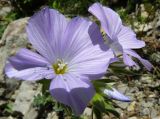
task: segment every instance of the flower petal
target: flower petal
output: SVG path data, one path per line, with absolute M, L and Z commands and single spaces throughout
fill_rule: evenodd
M 42 55 L 51 63 L 54 63 L 55 59 L 55 58 L 59 57 L 60 53 L 59 52 L 60 41 L 67 25 L 67 21 L 65 17 L 57 11 L 52 9 L 46 8 L 45 8 L 40 11 L 41 12 L 36 13 L 33 17 L 31 17 L 28 23 L 27 28 L 26 28 L 29 40 L 35 49 Z
M 28 68 L 41 67 L 45 67 L 50 64 L 45 60 L 47 59 L 45 59 L 41 56 L 40 55 L 29 50 L 24 48 L 23 48 L 21 49 L 20 49 L 16 55 L 11 57 L 8 59 L 10 62 L 14 67 L 15 68 L 18 70 L 26 69 Z
M 146 67 L 146 69 L 150 71 L 153 67 L 153 66 L 149 61 L 142 58 L 134 51 L 132 50 L 125 50 L 125 54 L 126 53 L 140 60 L 142 64 Z
M 7 63 L 5 67 L 5 74 L 10 78 L 15 78 L 21 80 L 25 80 L 32 81 L 39 80 L 44 78 L 49 79 L 53 79 L 55 77 L 54 72 L 52 69 L 50 69 L 43 67 L 37 67 L 20 70 L 16 70 L 10 63 Z
M 109 36 L 110 40 L 114 40 L 117 35 L 120 31 L 122 26 L 122 22 L 118 14 L 111 9 L 103 6 L 99 3 L 94 3 L 94 4 L 90 6 L 88 11 L 97 17 L 101 23 L 102 26 L 108 36 Z
M 103 42 L 101 34 L 99 29 L 97 25 L 96 24 L 91 22 L 87 19 L 82 18 L 78 17 L 75 18 L 73 18 L 68 24 L 65 33 L 63 37 L 63 42 L 61 48 L 61 54 L 63 54 L 63 57 L 61 57 L 67 61 L 69 61 L 78 54 L 85 49 L 91 46 L 98 44 L 102 44 Z M 103 49 L 105 50 L 105 46 L 107 50 L 107 46 L 103 45 Z
M 90 22 L 89 20 L 78 17 L 77 17 L 72 20 L 69 23 L 66 30 L 64 37 L 64 42 L 62 46 L 64 46 L 61 48 L 64 48 L 61 53 L 62 53 L 64 57 L 61 59 L 64 59 L 67 64 L 68 64 L 69 72 L 77 72 L 80 74 L 100 74 L 105 72 L 109 63 L 110 59 L 114 57 L 113 53 L 108 51 L 107 53 L 108 48 L 105 45 L 102 39 L 98 26 L 94 23 Z M 97 71 L 97 70 L 98 66 L 100 70 Z
M 124 51 L 123 55 L 123 59 L 124 63 L 128 66 L 137 66 L 137 64 L 132 60 L 130 56 L 128 56 Z
M 50 92 L 55 99 L 60 102 L 71 107 L 75 114 L 78 115 L 82 114 L 85 108 L 93 96 L 95 92 L 93 87 L 91 83 L 85 78 L 80 76 L 78 76 L 71 74 L 66 74 L 65 76 L 59 75 L 54 79 L 52 81 L 50 85 Z
M 134 49 L 141 48 L 145 46 L 145 42 L 143 41 L 137 40 L 136 35 L 132 30 L 128 27 L 123 26 L 118 34 L 117 38 L 118 38 L 119 43 L 122 45 L 123 49 L 128 49 L 133 48 Z
M 100 50 L 99 46 L 97 45 L 98 46 L 91 47 L 84 50 L 75 57 L 74 57 L 69 65 L 69 71 L 72 72 L 76 72 L 82 74 L 92 74 L 90 75 L 98 74 L 96 75 L 100 74 L 104 74 L 106 71 L 110 63 L 110 60 L 115 57 L 114 56 L 113 52 L 111 50 L 105 51 Z
M 112 90 L 106 89 L 104 90 L 104 94 L 106 94 L 109 98 L 121 101 L 126 102 L 130 102 L 131 101 L 130 98 L 117 91 L 114 87 Z

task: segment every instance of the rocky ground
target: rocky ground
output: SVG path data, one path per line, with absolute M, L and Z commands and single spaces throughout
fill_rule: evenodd
M 27 39 L 25 30 L 25 26 L 27 22 L 28 18 L 24 18 L 13 21 L 9 24 L 4 33 L 0 41 L 0 119 L 44 119 L 38 116 L 42 112 L 38 112 L 34 106 L 33 108 L 33 102 L 34 96 L 40 93 L 41 89 L 41 85 L 33 82 L 20 81 L 13 79 L 9 79 L 4 75 L 3 70 L 6 61 L 8 57 L 15 54 L 18 49 L 24 47 L 31 48 L 31 44 L 27 43 Z M 150 73 L 148 72 L 143 72 L 143 74 L 138 76 L 122 76 L 124 77 L 113 76 L 109 77 L 113 80 L 119 81 L 114 86 L 121 92 L 132 98 L 132 102 L 128 103 L 124 102 L 114 101 L 116 109 L 120 114 L 122 119 L 160 119 L 160 75 L 159 66 L 158 62 L 160 62 L 160 55 L 156 59 L 157 65 L 155 66 L 154 71 Z M 151 22 L 144 24 L 139 25 L 134 29 L 136 32 L 143 31 L 146 35 L 141 39 L 145 40 L 147 45 L 154 51 L 151 55 L 160 53 L 160 11 L 157 10 L 155 19 Z M 8 13 L 12 8 L 5 6 L 0 8 L 0 16 Z M 45 118 L 48 119 L 56 119 L 58 118 L 55 112 L 48 112 Z M 86 119 L 91 115 L 91 109 L 87 107 L 84 113 Z M 102 118 L 107 119 L 115 119 L 114 115 L 106 115 Z M 144 49 L 143 50 L 146 54 L 149 52 Z M 157 57 L 157 55 L 154 56 Z

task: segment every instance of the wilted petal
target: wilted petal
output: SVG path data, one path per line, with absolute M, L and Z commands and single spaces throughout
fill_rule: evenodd
M 91 83 L 90 83 L 83 77 L 76 76 L 76 75 L 67 74 L 63 77 L 62 75 L 57 76 L 56 78 L 52 80 L 50 87 L 50 92 L 54 98 L 58 101 L 71 107 L 75 114 L 78 115 L 82 114 L 85 108 L 93 96 L 95 92 L 93 87 Z
M 13 66 L 18 70 L 26 69 L 28 68 L 41 67 L 45 67 L 50 64 L 43 58 L 43 57 L 38 54 L 31 51 L 27 49 L 23 48 L 24 49 L 20 49 L 15 56 L 13 56 L 8 59 Z
M 142 58 L 134 51 L 132 50 L 125 50 L 126 53 L 140 60 L 142 64 L 146 67 L 146 69 L 150 71 L 153 67 L 153 66 L 149 61 Z
M 5 74 L 10 78 L 15 78 L 20 80 L 24 80 L 33 81 L 42 79 L 46 78 L 47 79 L 53 79 L 55 77 L 54 72 L 52 69 L 50 69 L 43 67 L 39 67 L 29 68 L 21 70 L 17 70 L 9 63 L 7 63 L 5 67 Z
M 137 40 L 136 35 L 132 30 L 128 27 L 123 26 L 118 34 L 117 38 L 118 38 L 119 43 L 122 45 L 123 49 L 127 49 L 131 48 L 135 49 L 144 47 L 145 46 L 145 42 L 143 41 Z
M 30 19 L 27 26 L 27 32 L 29 40 L 35 49 L 49 61 L 52 63 L 55 61 L 55 58 L 59 57 L 60 53 L 59 52 L 60 45 L 60 41 L 67 25 L 67 21 L 65 17 L 57 11 L 52 9 L 47 8 L 43 8 L 40 12 L 37 13 L 32 17 Z
M 94 4 L 90 6 L 88 11 L 97 17 L 101 23 L 102 26 L 106 33 L 112 41 L 113 40 L 114 40 L 118 33 L 120 32 L 122 24 L 121 20 L 118 14 L 111 9 L 103 6 L 99 3 L 94 3 Z
M 130 98 L 117 91 L 115 88 L 112 88 L 112 90 L 106 89 L 105 88 L 104 92 L 109 98 L 121 101 L 127 102 L 131 101 Z

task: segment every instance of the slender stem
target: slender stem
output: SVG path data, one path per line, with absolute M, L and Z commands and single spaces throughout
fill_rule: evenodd
M 92 107 L 91 118 L 92 119 L 93 119 L 93 105 Z

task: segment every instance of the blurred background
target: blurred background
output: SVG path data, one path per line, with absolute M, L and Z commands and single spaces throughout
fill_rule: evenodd
M 26 82 L 22 82 L 15 80 L 11 80 L 6 77 L 3 72 L 4 65 L 6 60 L 9 56 L 14 54 L 21 47 L 26 47 L 32 49 L 31 44 L 28 43 L 25 31 L 25 26 L 29 17 L 33 15 L 37 11 L 46 6 L 58 10 L 66 16 L 71 18 L 78 15 L 79 16 L 88 17 L 93 20 L 97 22 L 97 21 L 88 11 L 88 7 L 95 2 L 99 2 L 104 5 L 110 7 L 119 13 L 118 14 L 122 17 L 123 24 L 127 25 L 133 29 L 136 33 L 138 38 L 146 42 L 146 47 L 137 51 L 144 58 L 150 61 L 154 66 L 153 70 L 150 72 L 146 71 L 144 68 L 138 69 L 132 74 L 124 73 L 124 71 L 120 70 L 114 75 L 108 76 L 108 78 L 116 82 L 115 87 L 125 94 L 131 97 L 134 100 L 130 103 L 126 103 L 122 102 L 114 101 L 114 105 L 117 111 L 120 112 L 120 119 L 160 119 L 160 0 L 0 0 L 0 119 L 54 119 L 58 118 L 55 113 L 59 111 L 59 109 L 52 109 L 52 105 L 48 104 L 50 102 L 50 98 L 46 98 L 40 95 L 39 96 L 36 101 L 33 101 L 33 97 L 41 91 L 38 85 Z M 83 118 L 87 119 L 90 118 L 91 111 L 88 107 L 85 111 Z M 117 119 L 114 115 L 111 114 L 102 116 L 105 119 Z M 33 106 L 33 102 L 38 108 L 38 109 Z

